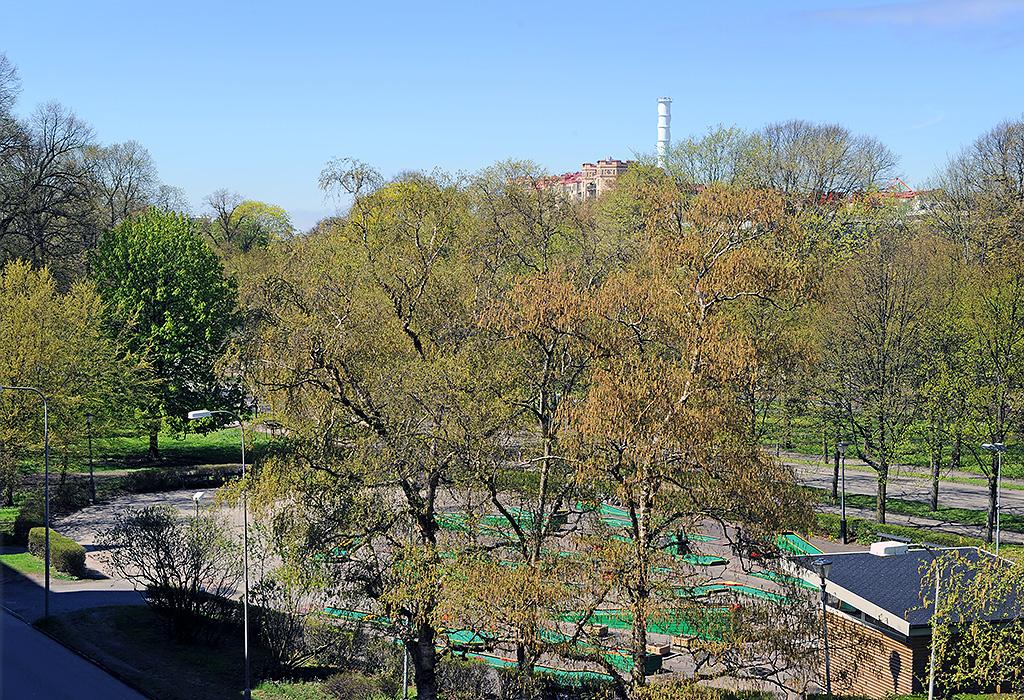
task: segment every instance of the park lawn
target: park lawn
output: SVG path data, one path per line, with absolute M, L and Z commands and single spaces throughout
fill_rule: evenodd
M 269 681 L 260 684 L 253 689 L 252 696 L 255 700 L 331 700 L 322 683 L 314 682 L 287 682 Z
M 782 448 L 800 454 L 821 456 L 823 451 L 822 424 L 820 417 L 811 413 L 793 415 L 791 432 L 792 446 Z M 908 439 L 897 450 L 891 463 L 908 466 L 923 470 L 929 469 L 930 461 L 926 443 L 924 437 L 927 433 L 925 421 L 915 421 L 908 433 Z M 763 445 L 774 449 L 783 439 L 783 422 L 781 410 L 776 407 L 769 415 L 765 424 L 765 433 L 760 440 Z M 1003 476 L 1010 478 L 1024 478 L 1024 463 L 1019 462 L 1012 445 L 1003 466 Z M 960 471 L 983 475 L 982 470 L 966 453 Z M 947 468 L 950 450 L 947 445 L 945 456 Z
M 932 511 L 927 503 L 889 497 L 886 501 L 887 512 L 937 520 L 945 522 L 979 526 L 985 526 L 987 521 L 987 511 L 941 506 L 937 511 Z M 873 510 L 876 505 L 876 497 L 872 495 L 858 494 L 846 494 L 846 502 L 849 507 Z M 1024 532 L 1024 516 L 1003 512 L 1000 519 L 1002 529 L 1015 532 Z M 819 502 L 831 502 L 830 491 L 809 487 Z
M 237 428 L 227 428 L 203 434 L 189 433 L 179 436 L 164 430 L 159 437 L 160 461 L 153 461 L 148 457 L 149 435 L 132 436 L 96 437 L 93 441 L 93 465 L 96 472 L 138 468 L 231 464 L 240 463 L 240 436 Z M 83 444 L 73 446 L 67 456 L 68 471 L 74 473 L 89 473 L 87 445 Z M 246 431 L 247 459 L 252 459 L 271 439 L 262 433 Z M 23 472 L 40 472 L 44 469 L 41 459 L 35 457 L 21 461 L 21 467 Z M 51 470 L 55 469 L 55 455 L 51 460 Z
M 244 681 L 241 635 L 234 635 L 215 644 L 184 644 L 173 641 L 169 636 L 163 621 L 149 606 L 112 606 L 87 609 L 41 621 L 39 626 L 67 646 L 97 660 L 127 682 L 143 690 L 147 695 L 168 700 L 221 700 L 241 697 Z M 312 696 L 269 696 L 269 698 L 317 698 Z
M 17 572 L 26 575 L 44 575 L 45 571 L 44 563 L 43 559 L 27 552 L 22 553 L 0 554 L 0 563 Z M 51 577 L 55 579 L 69 581 L 75 581 L 80 579 L 56 570 L 52 565 L 53 561 L 51 556 Z

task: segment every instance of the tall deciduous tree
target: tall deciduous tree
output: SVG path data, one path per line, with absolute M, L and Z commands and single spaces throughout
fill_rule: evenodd
M 315 551 L 336 551 L 335 586 L 389 619 L 413 660 L 418 698 L 437 697 L 438 606 L 451 568 L 440 555 L 437 516 L 448 489 L 465 471 L 465 457 L 477 453 L 486 437 L 507 420 L 508 406 L 493 395 L 506 365 L 478 328 L 476 303 L 462 240 L 468 220 L 464 194 L 450 183 L 416 175 L 357 197 L 343 224 L 316 238 L 296 244 L 299 252 L 249 292 L 260 319 L 247 339 L 248 367 L 257 390 L 277 410 L 291 433 L 290 452 L 263 466 L 259 481 L 276 508 L 296 514 L 297 534 Z
M 824 369 L 834 380 L 833 389 L 837 402 L 843 406 L 859 456 L 877 472 L 876 516 L 879 522 L 885 523 L 887 487 L 890 467 L 899 448 L 904 444 L 916 414 L 919 394 L 916 383 L 923 339 L 927 294 L 925 286 L 927 243 L 914 239 L 900 216 L 879 221 L 871 239 L 837 273 L 820 324 L 826 346 L 823 355 Z
M 105 229 L 114 227 L 133 213 L 139 212 L 155 203 L 160 187 L 155 166 L 148 151 L 135 140 L 108 146 L 91 146 L 85 149 L 85 164 L 91 174 L 100 226 Z
M 964 358 L 961 364 L 970 383 L 966 409 L 967 413 L 969 448 L 987 478 L 988 494 L 988 513 L 985 539 L 992 541 L 998 500 L 999 462 L 995 455 L 979 450 L 978 445 L 983 442 L 1005 443 L 1024 428 L 1024 303 L 1024 271 L 1018 262 L 1020 243 L 1008 242 L 1003 257 L 974 268 L 962 308 L 968 341 L 963 349 Z
M 131 349 L 146 358 L 159 385 L 148 406 L 151 456 L 158 457 L 158 434 L 165 418 L 180 426 L 188 410 L 198 407 L 237 406 L 238 392 L 218 380 L 215 367 L 237 322 L 235 283 L 225 277 L 220 261 L 203 239 L 194 221 L 185 216 L 151 209 L 131 217 L 104 234 L 92 260 L 93 275 L 115 326 L 126 328 Z
M 104 308 L 92 282 L 82 281 L 63 294 L 45 268 L 37 271 L 24 262 L 10 262 L 0 270 L 0 384 L 37 387 L 48 397 L 51 439 L 54 456 L 67 461 L 70 451 L 86 435 L 86 413 L 92 413 L 97 431 L 130 425 L 145 378 L 137 358 L 126 352 L 117 339 L 109 339 L 103 331 Z M 28 448 L 42 445 L 41 407 L 36 397 L 24 392 L 0 392 L 0 487 L 4 501 L 10 503 L 16 475 L 15 466 Z
M 629 647 L 632 662 L 628 679 L 609 666 L 628 696 L 646 683 L 644 664 L 649 623 L 681 603 L 670 591 L 703 576 L 688 565 L 668 565 L 663 543 L 679 531 L 701 526 L 707 520 L 732 523 L 746 542 L 755 541 L 766 547 L 787 516 L 799 518 L 802 511 L 791 474 L 751 445 L 745 433 L 742 407 L 730 387 L 752 350 L 752 341 L 736 318 L 740 301 L 782 295 L 792 281 L 786 253 L 793 231 L 780 198 L 774 194 L 717 187 L 706 188 L 686 208 L 687 226 L 677 230 L 652 228 L 639 259 L 608 278 L 595 299 L 594 311 L 602 321 L 601 344 L 609 350 L 595 369 L 590 389 L 578 409 L 573 456 L 580 463 L 580 478 L 599 485 L 626 510 L 623 545 L 613 543 L 607 553 L 613 585 L 608 595 L 626 605 L 633 621 Z M 752 665 L 749 655 L 765 652 L 748 645 L 726 672 L 741 675 Z
M 288 214 L 280 207 L 262 202 L 243 199 L 240 195 L 221 188 L 209 195 L 204 201 L 210 207 L 212 215 L 208 230 L 211 239 L 219 246 L 231 248 L 243 253 L 257 247 L 264 247 L 273 241 L 280 241 L 292 236 L 293 230 Z

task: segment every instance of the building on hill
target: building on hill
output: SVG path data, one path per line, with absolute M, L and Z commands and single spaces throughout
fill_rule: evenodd
M 538 188 L 543 189 L 553 188 L 558 192 L 575 201 L 597 199 L 614 187 L 619 177 L 627 171 L 632 162 L 608 158 L 594 163 L 582 163 L 580 171 L 542 178 L 535 183 Z

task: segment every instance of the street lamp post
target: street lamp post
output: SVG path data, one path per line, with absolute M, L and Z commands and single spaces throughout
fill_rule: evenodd
M 940 582 L 940 560 L 941 550 L 922 543 L 917 545 L 927 551 L 931 556 L 935 577 L 934 601 L 932 605 L 931 630 L 931 638 L 929 644 L 929 665 L 928 700 L 934 700 L 936 669 L 935 646 L 935 623 L 939 610 Z
M 44 434 L 44 568 L 44 617 L 49 617 L 50 577 L 50 532 L 49 493 L 49 451 L 48 428 L 48 404 L 46 396 L 38 388 L 26 386 L 6 386 L 0 385 L 0 391 L 6 390 L 15 391 L 25 391 L 34 393 L 39 396 L 43 404 Z
M 995 455 L 996 485 L 995 524 L 995 535 L 994 539 L 995 549 L 995 555 L 999 556 L 1001 530 L 1000 524 L 1001 522 L 1001 499 L 1000 495 L 1002 455 L 1006 450 L 1006 445 L 1002 443 L 983 443 L 981 446 L 982 449 Z
M 204 497 L 205 493 L 201 491 L 193 494 L 192 499 L 194 503 L 195 507 L 195 516 L 197 520 L 199 516 L 199 508 L 200 500 Z
M 935 626 L 934 621 L 938 614 L 940 589 L 940 573 L 938 561 L 934 552 L 932 552 L 935 565 L 935 583 L 934 598 L 932 618 L 932 634 L 930 643 L 929 674 L 928 700 L 934 700 L 935 672 Z
M 826 583 L 832 564 L 831 559 L 817 559 L 812 562 L 812 565 L 819 574 L 821 583 L 822 628 L 823 634 L 824 662 L 826 693 L 830 699 L 832 695 L 830 672 L 830 655 L 828 637 L 827 614 L 827 602 Z
M 841 461 L 841 504 L 840 539 L 844 545 L 848 543 L 847 532 L 847 520 L 845 504 L 845 456 L 849 443 L 842 441 L 837 444 L 837 449 L 840 455 Z
M 251 700 L 251 679 L 249 649 L 249 626 L 248 603 L 249 594 L 248 553 L 247 496 L 244 488 L 242 493 L 243 513 L 243 629 L 245 680 L 245 688 L 243 697 L 247 700 Z M 208 418 L 215 414 L 227 415 L 235 419 L 239 426 L 241 441 L 242 478 L 244 479 L 246 474 L 245 444 L 244 437 L 244 426 L 241 418 L 232 412 L 221 410 L 203 410 L 190 411 L 187 416 L 191 420 L 196 420 Z M 196 505 L 198 510 L 198 499 L 196 499 Z
M 86 413 L 87 430 L 89 470 L 90 476 L 90 503 L 95 505 L 96 499 L 96 493 L 93 462 L 92 435 L 93 413 Z

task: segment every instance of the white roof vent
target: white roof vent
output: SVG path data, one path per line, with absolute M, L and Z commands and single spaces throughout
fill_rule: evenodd
M 871 554 L 882 557 L 897 556 L 908 553 L 909 545 L 905 543 L 893 541 L 879 541 L 871 544 L 870 549 Z

